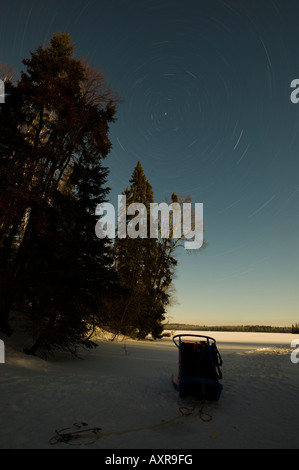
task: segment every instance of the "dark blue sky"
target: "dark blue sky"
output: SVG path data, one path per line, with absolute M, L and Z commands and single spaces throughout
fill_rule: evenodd
M 298 245 L 299 231 L 299 104 L 293 104 L 290 99 L 292 79 L 299 78 L 298 31 L 299 1 L 209 0 L 59 0 L 2 0 L 0 20 L 0 62 L 11 64 L 19 71 L 23 67 L 21 61 L 58 31 L 69 32 L 77 48 L 77 55 L 87 57 L 89 62 L 103 71 L 108 82 L 123 101 L 118 110 L 118 121 L 111 128 L 112 150 L 107 160 L 110 171 L 111 202 L 116 204 L 118 195 L 124 190 L 139 158 L 153 187 L 156 202 L 160 202 L 175 192 L 191 196 L 193 201 L 204 203 L 205 238 L 209 245 L 203 252 L 187 254 L 183 249 L 179 253 L 179 265 L 175 282 L 177 304 L 168 309 L 171 320 L 205 324 L 260 324 L 287 325 L 299 321 L 298 303 L 299 255 Z

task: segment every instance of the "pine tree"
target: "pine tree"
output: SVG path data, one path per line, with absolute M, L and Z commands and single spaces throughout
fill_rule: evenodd
M 23 61 L 26 69 L 17 85 L 7 87 L 8 94 L 5 105 L 0 111 L 0 183 L 0 257 L 1 261 L 0 282 L 0 322 L 3 329 L 7 327 L 9 311 L 12 307 L 25 311 L 36 338 L 32 353 L 39 349 L 46 351 L 58 347 L 69 348 L 84 342 L 101 316 L 101 293 L 106 292 L 110 281 L 112 259 L 107 242 L 95 238 L 94 227 L 96 222 L 94 212 L 97 205 L 105 201 L 109 189 L 104 187 L 109 169 L 102 167 L 102 160 L 108 155 L 111 145 L 108 136 L 109 124 L 115 120 L 116 100 L 112 93 L 104 88 L 103 75 L 92 70 L 79 59 L 74 59 L 74 48 L 68 34 L 55 34 L 46 48 L 40 46 L 29 58 Z

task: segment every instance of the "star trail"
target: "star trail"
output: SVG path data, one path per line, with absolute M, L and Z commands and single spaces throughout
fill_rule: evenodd
M 157 203 L 166 200 L 174 192 L 191 196 L 193 202 L 202 202 L 204 206 L 205 238 L 209 246 L 197 255 L 180 252 L 175 282 L 177 303 L 169 309 L 170 320 L 201 324 L 267 324 L 285 326 L 298 321 L 299 233 L 298 206 L 299 106 L 291 101 L 291 82 L 299 77 L 297 17 L 299 13 L 298 2 L 291 0 L 226 0 L 160 0 L 91 0 L 87 1 L 3 0 L 1 4 L 0 31 L 0 61 L 21 70 L 21 61 L 58 31 L 69 32 L 77 48 L 76 53 L 104 72 L 107 82 L 120 97 L 116 123 L 111 126 L 110 135 L 113 147 L 107 161 L 110 171 L 111 202 L 115 203 L 127 184 L 139 158 L 153 189 Z

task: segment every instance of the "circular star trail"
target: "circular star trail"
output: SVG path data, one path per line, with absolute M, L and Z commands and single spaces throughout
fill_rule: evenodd
M 253 18 L 250 9 L 242 16 L 239 8 L 230 6 L 222 2 L 196 9 L 194 14 L 170 2 L 163 2 L 155 9 L 152 2 L 147 2 L 148 7 L 143 11 L 148 23 L 139 22 L 134 30 L 128 31 L 122 44 L 116 46 L 121 61 L 114 64 L 115 72 L 122 74 L 120 94 L 124 101 L 119 110 L 119 122 L 113 132 L 116 143 L 114 150 L 117 157 L 132 165 L 140 158 L 151 163 L 152 172 L 166 179 L 188 178 L 188 191 L 216 185 L 220 177 L 228 173 L 228 168 L 235 165 L 239 171 L 240 181 L 252 170 L 252 150 L 254 146 L 250 121 L 254 119 L 258 130 L 256 139 L 265 140 L 272 124 L 273 115 L 266 121 L 269 110 L 269 103 L 275 94 L 274 71 L 277 61 L 273 54 L 268 35 L 262 29 L 261 25 Z M 200 181 L 194 179 L 194 167 L 200 168 Z
M 299 104 L 295 105 L 290 100 L 290 82 L 299 78 L 297 42 L 299 8 L 295 1 L 203 0 L 71 0 L 3 0 L 1 4 L 0 29 L 0 60 L 19 69 L 23 68 L 21 61 L 58 31 L 69 32 L 76 46 L 76 54 L 104 72 L 107 82 L 120 98 L 117 113 L 117 121 L 110 126 L 111 151 L 106 161 L 110 171 L 109 182 L 111 200 L 125 189 L 139 158 L 152 187 L 157 202 L 164 200 L 174 192 L 192 196 L 192 202 L 204 202 L 205 233 L 209 246 L 199 261 L 190 258 L 178 275 L 178 291 L 183 312 L 193 312 L 197 322 L 198 309 L 210 313 L 222 323 L 228 319 L 221 311 L 236 319 L 241 311 L 256 315 L 256 323 L 260 320 L 260 311 L 270 324 L 274 312 L 278 322 L 287 314 L 290 322 L 296 322 L 298 300 L 294 278 L 298 277 L 297 241 L 298 237 L 298 196 Z M 248 323 L 254 319 L 246 313 Z

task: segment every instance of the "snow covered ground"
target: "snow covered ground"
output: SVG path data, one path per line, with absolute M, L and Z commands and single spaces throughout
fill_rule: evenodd
M 102 333 L 97 336 L 98 347 L 90 351 L 82 350 L 80 359 L 73 359 L 65 354 L 60 354 L 53 360 L 46 362 L 38 358 L 25 356 L 21 351 L 25 345 L 19 340 L 17 348 L 13 343 L 13 339 L 5 339 L 5 364 L 0 364 L 1 375 L 0 390 L 1 408 L 0 449 L 72 449 L 74 445 L 80 449 L 218 449 L 299 448 L 298 426 L 299 420 L 299 365 L 291 362 L 291 342 L 296 337 L 290 334 L 202 332 L 215 338 L 223 360 L 223 390 L 218 403 L 208 402 L 203 404 L 191 398 L 180 399 L 171 382 L 171 375 L 178 372 L 178 349 L 169 337 L 155 342 L 149 341 L 118 340 L 112 343 Z M 87 427 L 81 424 L 81 429 L 101 428 L 101 434 L 96 435 L 95 439 L 83 439 L 70 443 L 50 444 L 50 440 L 55 434 L 55 430 L 70 429 L 80 429 L 74 423 L 87 423 Z

